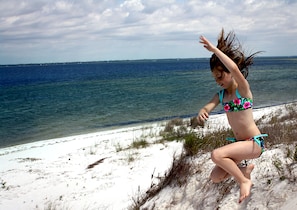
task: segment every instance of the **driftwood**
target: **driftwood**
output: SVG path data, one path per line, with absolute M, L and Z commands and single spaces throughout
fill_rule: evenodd
M 106 158 L 103 158 L 87 166 L 87 169 L 90 169 L 101 163 L 107 158 L 109 157 L 104 157 Z

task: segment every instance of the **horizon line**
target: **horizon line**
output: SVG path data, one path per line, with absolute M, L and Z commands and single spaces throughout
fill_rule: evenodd
M 108 63 L 127 62 L 134 62 L 153 61 L 153 62 L 160 61 L 179 60 L 194 60 L 209 59 L 209 57 L 197 57 L 195 58 L 155 58 L 131 59 L 120 59 L 108 60 L 88 61 L 68 61 L 62 62 L 64 61 L 56 62 L 43 62 L 39 63 L 35 62 L 28 63 L 8 64 L 0 64 L 0 66 L 8 66 L 33 65 L 52 65 L 71 64 L 78 64 L 97 63 Z M 259 56 L 255 57 L 255 59 L 260 58 L 297 58 L 297 55 L 292 55 L 290 56 Z

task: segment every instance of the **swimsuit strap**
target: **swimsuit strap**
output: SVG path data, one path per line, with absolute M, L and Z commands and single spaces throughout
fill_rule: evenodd
M 223 100 L 224 94 L 225 89 L 221 89 L 223 90 L 220 90 L 218 94 L 219 94 L 219 99 L 221 104 L 223 104 Z M 238 98 L 242 98 L 240 94 L 239 93 L 238 89 L 236 89 L 236 97 Z
M 221 104 L 223 104 L 224 91 L 226 90 L 223 89 L 221 90 L 220 90 L 218 94 L 219 94 L 219 99 Z
M 238 89 L 236 89 L 236 94 L 237 98 L 242 98 L 238 91 Z
M 259 134 L 261 135 L 257 135 L 252 138 L 257 139 L 261 137 L 267 137 L 269 135 L 267 134 Z
M 226 140 L 232 142 L 236 142 L 236 138 L 231 137 L 227 137 Z

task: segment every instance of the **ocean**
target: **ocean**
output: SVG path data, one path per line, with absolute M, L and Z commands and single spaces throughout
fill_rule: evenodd
M 195 116 L 199 110 L 219 89 L 211 75 L 208 57 L 198 59 L 169 59 L 90 62 L 35 64 L 17 65 L 0 65 L 0 72 L 0 148 L 20 144 L 93 132 L 131 125 L 164 120 L 180 117 L 184 118 Z M 297 57 L 258 57 L 251 68 L 248 78 L 253 93 L 255 108 L 281 104 L 297 100 Z M 218 107 L 213 113 L 220 112 L 222 107 Z

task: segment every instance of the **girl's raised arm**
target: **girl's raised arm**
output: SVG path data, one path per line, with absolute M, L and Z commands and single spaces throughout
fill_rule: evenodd
M 241 94 L 245 97 L 251 97 L 251 94 L 249 84 L 240 71 L 238 67 L 229 57 L 216 47 L 203 36 L 201 36 L 200 39 L 200 43 L 203 44 L 204 47 L 211 52 L 213 52 L 220 60 L 230 72 L 238 84 L 238 89 Z

